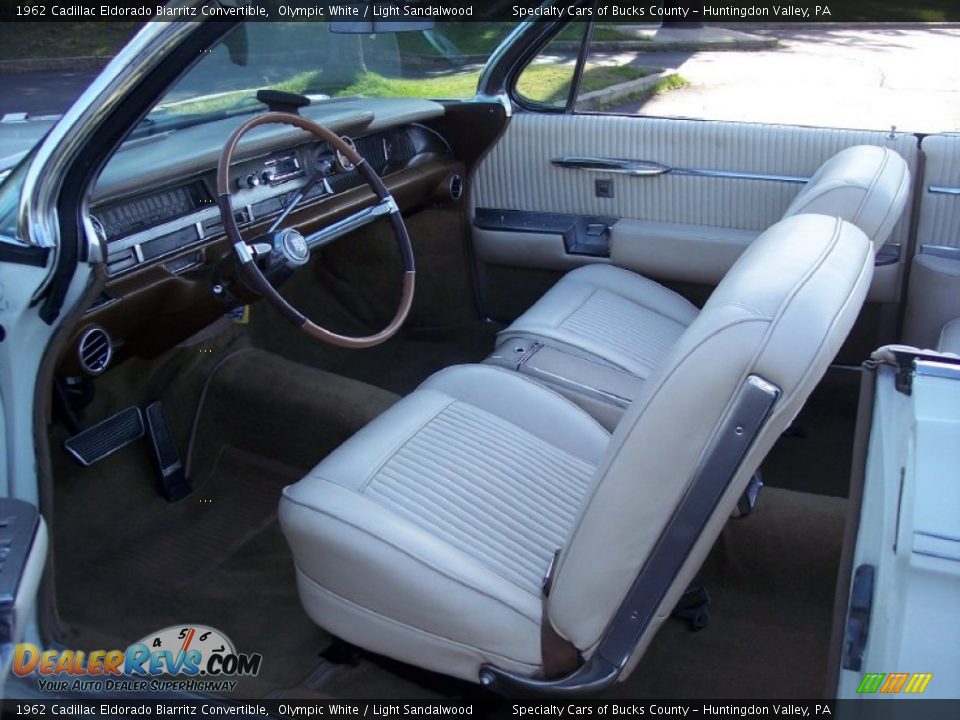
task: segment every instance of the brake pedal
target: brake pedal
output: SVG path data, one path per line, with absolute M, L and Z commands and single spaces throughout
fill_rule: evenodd
M 163 408 L 162 401 L 157 400 L 146 407 L 146 420 L 152 447 L 158 464 L 161 476 L 161 492 L 169 502 L 180 500 L 191 492 L 191 487 L 188 481 L 165 414 Z
M 64 444 L 65 449 L 82 465 L 88 466 L 111 455 L 144 435 L 144 423 L 140 409 L 134 406 L 121 411 L 66 440 Z

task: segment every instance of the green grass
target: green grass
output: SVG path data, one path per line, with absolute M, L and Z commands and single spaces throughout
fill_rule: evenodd
M 461 54 L 490 54 L 516 25 L 512 22 L 464 23 L 438 23 L 433 31 L 434 35 L 441 36 L 454 45 Z M 417 32 L 397 33 L 397 41 L 401 51 L 431 55 L 437 55 L 437 51 L 421 33 Z
M 563 104 L 569 93 L 572 76 L 573 66 L 565 64 L 532 63 L 521 75 L 517 83 L 517 90 L 520 95 L 530 100 L 549 105 Z M 589 66 L 585 68 L 580 85 L 580 93 L 587 93 L 621 83 L 645 77 L 650 71 L 630 66 Z
M 405 97 L 445 99 L 468 98 L 475 96 L 480 70 L 473 70 L 415 79 L 402 79 L 388 78 L 373 72 L 360 73 L 351 85 L 332 88 L 324 85 L 322 72 L 318 71 L 302 72 L 285 81 L 269 86 L 276 89 L 305 94 L 328 94 L 334 96 Z M 564 101 L 568 94 L 573 66 L 545 63 L 532 65 L 523 73 L 517 88 L 524 97 L 548 104 Z M 184 101 L 166 106 L 166 112 L 180 114 L 195 114 L 212 112 L 253 101 L 257 89 L 243 89 L 193 101 Z M 646 76 L 650 71 L 629 66 L 587 66 L 581 82 L 581 92 L 588 92 Z
M 613 110 L 626 105 L 645 101 L 655 96 L 668 91 L 685 87 L 689 85 L 689 81 L 679 75 L 671 75 L 652 86 L 636 93 L 634 93 L 610 102 L 599 104 L 590 109 L 595 112 L 609 110 Z
M 436 98 L 466 98 L 475 95 L 480 71 L 468 71 L 418 79 L 389 79 L 374 73 L 366 73 L 349 86 L 339 91 L 337 95 L 351 95 Z M 518 91 L 527 98 L 548 103 L 564 99 L 569 89 L 572 69 L 570 65 L 541 64 L 530 66 L 522 75 L 518 84 Z M 647 72 L 630 66 L 616 67 L 596 66 L 586 68 L 581 85 L 582 92 L 586 92 L 644 76 Z
M 486 23 L 469 22 L 465 23 L 438 23 L 433 33 L 442 36 L 456 47 L 462 55 L 489 55 L 517 24 L 512 22 L 490 22 Z M 397 35 L 399 46 L 403 51 L 434 55 L 438 53 L 420 33 L 402 33 Z M 633 40 L 644 39 L 610 26 L 595 26 L 591 38 L 597 41 Z M 555 39 L 560 40 L 578 42 L 582 39 L 583 26 L 569 25 Z
M 614 27 L 598 25 L 594 27 L 591 36 L 591 41 L 615 41 L 626 40 L 630 41 L 645 40 L 648 38 L 637 36 Z M 555 40 L 579 42 L 582 39 L 583 27 L 578 25 L 570 24 L 556 36 Z
M 114 55 L 143 24 L 139 22 L 27 22 L 4 23 L 0 45 L 0 59 L 25 59 L 88 56 L 105 57 Z

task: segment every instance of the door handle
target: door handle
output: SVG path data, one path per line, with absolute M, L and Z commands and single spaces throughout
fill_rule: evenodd
M 656 162 L 626 159 L 576 156 L 564 156 L 551 159 L 553 165 L 560 167 L 598 172 L 621 174 L 637 177 L 650 177 L 662 175 L 671 171 L 671 167 Z

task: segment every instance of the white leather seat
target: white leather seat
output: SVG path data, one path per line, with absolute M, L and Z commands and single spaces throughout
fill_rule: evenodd
M 643 598 L 656 604 L 629 661 L 607 673 L 609 683 L 630 669 L 703 560 L 759 461 L 798 411 L 846 336 L 865 298 L 873 267 L 873 247 L 861 231 L 834 218 L 803 214 L 780 222 L 751 245 L 650 377 L 612 436 L 571 402 L 514 372 L 488 366 L 460 366 L 441 371 L 350 439 L 282 495 L 279 517 L 294 556 L 300 593 L 306 612 L 321 626 L 352 643 L 421 667 L 475 681 L 486 663 L 531 678 L 543 670 L 542 632 L 577 650 L 589 665 L 601 653 L 607 628 L 640 572 L 673 525 L 671 518 L 703 495 L 689 490 L 704 479 L 723 480 L 702 525 L 678 524 L 687 544 L 670 551 L 677 570 L 643 589 Z M 744 388 L 759 383 L 780 396 L 757 420 L 762 430 L 739 451 L 726 474 L 708 475 L 702 468 L 744 442 L 737 401 Z M 541 582 L 556 551 L 561 551 L 548 600 L 541 597 Z
M 908 166 L 901 156 L 891 149 L 870 145 L 859 145 L 842 150 L 821 166 L 787 208 L 783 217 L 804 213 L 819 214 L 842 218 L 860 228 L 873 242 L 876 252 L 885 244 L 901 215 L 910 192 L 910 174 Z
M 938 347 L 939 352 L 951 353 L 956 355 L 960 355 L 960 317 L 945 324 L 941 331 Z
M 414 393 L 392 407 L 330 455 L 303 480 L 285 489 L 280 518 L 297 562 L 297 577 L 306 611 L 319 623 L 355 643 L 404 659 L 426 652 L 430 669 L 476 679 L 476 667 L 486 659 L 529 674 L 540 666 L 540 583 L 554 551 L 565 543 L 589 484 L 609 445 L 610 435 L 585 412 L 537 383 L 503 369 L 477 365 L 451 367 L 432 376 Z
M 676 339 L 697 315 L 697 309 L 678 294 L 633 272 L 608 265 L 587 265 L 567 273 L 535 304 L 498 335 L 498 346 L 518 339 L 539 341 L 617 368 L 643 379 L 656 367 Z M 801 214 L 822 214 L 841 218 L 854 224 L 867 234 L 877 250 L 885 243 L 902 212 L 909 194 L 910 174 L 906 163 L 894 150 L 863 144 L 845 149 L 823 164 L 788 207 L 783 217 Z

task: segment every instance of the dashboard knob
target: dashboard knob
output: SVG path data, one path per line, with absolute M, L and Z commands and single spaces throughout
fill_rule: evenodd
M 252 173 L 245 176 L 241 176 L 237 177 L 235 183 L 237 188 L 241 190 L 246 189 L 251 189 L 261 185 L 261 178 L 256 173 Z

